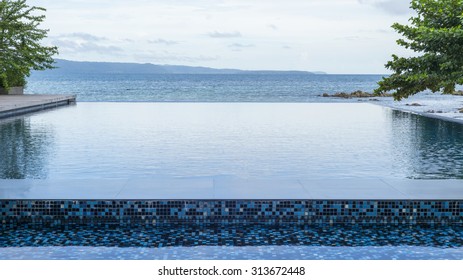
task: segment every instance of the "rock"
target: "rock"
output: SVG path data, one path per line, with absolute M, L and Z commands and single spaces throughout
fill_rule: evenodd
M 459 113 L 463 113 L 463 108 L 460 108 L 458 109 Z
M 424 106 L 418 103 L 414 103 L 408 104 L 407 102 L 406 106 Z
M 339 92 L 341 93 L 336 93 L 332 96 L 334 97 L 343 98 L 350 98 L 349 94 L 344 92 Z
M 379 99 L 373 98 L 374 99 L 369 99 L 369 101 L 381 101 Z
M 362 98 L 381 97 L 390 97 L 393 95 L 389 94 L 377 94 L 365 92 L 358 90 L 351 93 L 341 92 L 339 92 L 331 95 L 326 93 L 325 93 L 321 96 L 326 97 L 332 97 L 349 99 L 350 98 Z

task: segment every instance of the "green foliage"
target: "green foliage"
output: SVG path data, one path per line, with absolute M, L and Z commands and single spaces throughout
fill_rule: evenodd
M 411 0 L 411 7 L 418 15 L 409 19 L 410 25 L 395 24 L 391 26 L 405 38 L 397 40 L 397 44 L 418 53 L 417 56 L 405 58 L 393 54 L 392 59 L 385 66 L 393 71 L 392 75 L 379 82 L 379 88 L 374 91 L 379 94 L 392 91 L 395 99 L 399 100 L 428 89 L 433 92 L 454 93 L 456 85 L 463 84 L 463 0 Z
M 48 30 L 39 28 L 40 23 L 45 19 L 45 15 L 39 14 L 45 11 L 44 8 L 28 6 L 25 0 L 0 0 L 0 86 L 7 89 L 14 86 L 24 86 L 26 82 L 26 77 L 30 75 L 30 70 L 43 70 L 53 68 L 54 61 L 52 56 L 58 53 L 57 47 L 47 47 L 40 44 L 42 39 L 46 38 Z

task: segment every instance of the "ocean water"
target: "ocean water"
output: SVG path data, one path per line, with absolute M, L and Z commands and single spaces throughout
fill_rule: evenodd
M 133 102 L 272 102 L 335 102 L 344 100 L 319 97 L 324 93 L 349 92 L 360 90 L 371 92 L 376 88 L 378 82 L 383 77 L 379 75 L 316 75 L 294 74 L 282 75 L 276 74 L 254 75 L 245 74 L 229 75 L 220 74 L 210 75 L 192 75 L 170 74 L 161 75 L 143 74 L 78 74 L 62 75 L 38 72 L 32 75 L 28 80 L 26 93 L 45 94 L 74 94 L 78 96 L 78 101 Z

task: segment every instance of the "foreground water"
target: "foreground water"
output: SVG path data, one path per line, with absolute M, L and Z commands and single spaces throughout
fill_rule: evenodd
M 0 179 L 42 179 L 123 178 L 165 176 L 172 177 L 229 176 L 248 178 L 318 179 L 331 178 L 370 178 L 463 179 L 463 125 L 413 115 L 370 104 L 342 103 L 333 104 L 319 103 L 99 103 L 79 103 L 74 106 L 0 121 Z

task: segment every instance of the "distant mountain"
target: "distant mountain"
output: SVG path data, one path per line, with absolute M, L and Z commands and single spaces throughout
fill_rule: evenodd
M 258 71 L 252 71 L 233 69 L 217 69 L 205 67 L 198 67 L 174 65 L 161 65 L 146 63 L 147 64 L 133 63 L 94 62 L 81 62 L 58 59 L 56 59 L 56 69 L 48 70 L 45 73 L 67 74 L 78 73 L 101 74 L 112 74 L 110 73 L 119 74 L 257 74 L 305 74 L 309 75 L 320 74 L 327 74 L 322 72 L 290 71 L 270 71 L 266 70 Z

